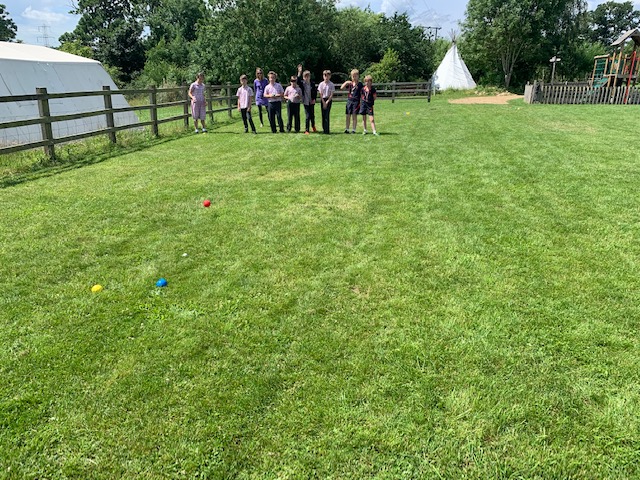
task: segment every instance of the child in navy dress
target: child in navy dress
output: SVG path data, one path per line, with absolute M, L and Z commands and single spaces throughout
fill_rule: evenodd
M 351 71 L 351 80 L 346 81 L 341 85 L 341 89 L 349 88 L 346 108 L 346 122 L 345 133 L 349 134 L 350 121 L 352 120 L 352 127 L 351 134 L 356 134 L 357 118 L 360 106 L 360 99 L 363 86 L 362 82 L 359 81 L 359 72 L 356 68 Z
M 370 123 L 373 135 L 378 135 L 375 124 L 374 117 L 374 104 L 377 94 L 375 87 L 372 84 L 372 77 L 368 74 L 365 78 L 365 84 L 362 90 L 360 108 L 359 112 L 363 119 L 363 134 L 367 135 L 366 124 L 367 114 L 370 119 Z

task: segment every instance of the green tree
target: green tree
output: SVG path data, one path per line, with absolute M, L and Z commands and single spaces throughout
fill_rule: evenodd
M 301 62 L 308 68 L 316 73 L 329 56 L 329 39 L 334 27 L 335 15 L 335 8 L 332 1 L 318 0 L 300 0 L 293 2 L 286 0 L 238 0 L 234 2 L 220 2 L 213 6 L 213 16 L 199 31 L 191 62 L 200 64 L 211 78 L 222 81 L 231 80 L 236 81 L 241 73 L 251 74 L 257 66 L 276 71 L 282 78 L 296 72 L 296 65 Z
M 363 9 L 355 7 L 350 7 L 338 10 L 335 16 L 335 27 L 330 41 L 331 61 L 328 67 L 335 71 L 348 72 L 354 68 L 364 71 L 371 63 L 380 61 L 384 51 L 380 25 L 383 15 L 372 12 L 369 8 Z
M 163 38 L 170 43 L 176 38 L 188 43 L 194 41 L 197 37 L 197 31 L 199 26 L 208 15 L 206 6 L 204 0 L 155 0 L 149 5 L 145 18 L 145 23 L 149 29 L 149 34 L 147 43 L 154 47 Z
M 588 60 L 585 56 L 594 49 L 594 45 L 586 40 L 588 28 L 588 13 L 586 9 L 586 5 L 581 2 L 568 2 L 563 10 L 559 12 L 546 29 L 540 42 L 538 52 L 527 57 L 530 64 L 529 69 L 521 69 L 527 76 L 525 80 L 533 79 L 532 73 L 535 66 L 544 65 L 551 69 L 549 59 L 555 55 L 563 60 L 556 66 L 556 78 L 564 78 L 565 80 L 584 79 L 585 75 L 593 69 L 593 55 Z
M 93 50 L 88 46 L 83 44 L 77 40 L 67 41 L 61 44 L 58 50 L 75 55 L 81 56 L 87 58 L 93 59 Z
M 592 11 L 588 15 L 590 39 L 594 42 L 599 42 L 608 46 L 620 36 L 625 31 L 640 25 L 640 11 L 636 10 L 632 2 L 628 1 L 620 3 L 609 1 L 599 5 Z
M 147 7 L 142 4 L 126 0 L 80 0 L 71 13 L 81 15 L 74 32 L 63 34 L 59 40 L 62 44 L 74 41 L 92 48 L 94 58 L 105 64 L 116 68 L 121 72 L 119 80 L 128 83 L 138 71 L 143 69 L 145 58 L 145 52 L 142 37 L 143 28 L 142 13 Z
M 6 6 L 0 3 L 0 41 L 10 41 L 15 39 L 17 32 L 17 26 L 10 17 L 8 12 L 6 10 Z
M 575 27 L 584 11 L 586 5 L 583 0 L 469 0 L 463 25 L 463 32 L 465 39 L 465 51 L 476 74 L 481 71 L 483 77 L 489 79 L 501 78 L 504 85 L 509 89 L 514 75 L 522 85 L 535 68 L 563 48 L 573 43 L 579 38 L 579 28 Z
M 365 75 L 371 75 L 375 83 L 386 83 L 400 80 L 402 73 L 402 65 L 398 53 L 389 47 L 382 58 L 379 63 L 374 63 L 365 71 Z
M 161 85 L 166 82 L 173 84 L 179 84 L 192 79 L 200 66 L 193 65 L 194 59 L 192 53 L 199 28 L 206 20 L 209 15 L 202 0 L 164 0 L 151 6 L 146 17 L 149 30 L 149 35 L 145 43 L 147 48 L 143 77 L 146 83 Z
M 391 17 L 381 16 L 380 34 L 383 39 L 383 46 L 385 54 L 391 49 L 397 53 L 401 65 L 398 80 L 410 80 L 428 78 L 434 70 L 433 53 L 433 44 L 428 38 L 423 27 L 416 27 L 412 26 L 406 13 L 400 14 L 396 13 Z

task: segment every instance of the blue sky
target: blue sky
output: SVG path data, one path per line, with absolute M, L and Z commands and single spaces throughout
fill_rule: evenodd
M 59 36 L 74 29 L 79 17 L 67 13 L 72 9 L 72 0 L 0 0 L 19 29 L 16 37 L 29 44 L 57 46 Z M 365 9 L 368 5 L 374 12 L 380 12 L 390 15 L 395 12 L 408 13 L 413 23 L 422 25 L 426 27 L 440 27 L 437 35 L 448 37 L 451 30 L 460 30 L 458 24 L 464 17 L 467 0 L 338 0 L 338 6 L 357 6 Z M 606 0 L 593 0 L 588 2 L 591 9 Z

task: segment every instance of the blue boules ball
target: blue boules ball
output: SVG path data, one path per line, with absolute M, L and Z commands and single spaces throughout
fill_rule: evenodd
M 156 286 L 159 287 L 166 287 L 168 283 L 166 279 L 165 278 L 161 278 L 156 282 Z

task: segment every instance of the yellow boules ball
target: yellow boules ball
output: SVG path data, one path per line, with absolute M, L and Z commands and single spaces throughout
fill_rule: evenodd
M 91 289 L 92 292 L 94 293 L 98 293 L 102 291 L 103 290 L 103 286 L 99 284 L 95 284 Z

